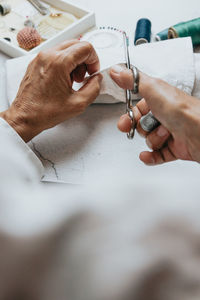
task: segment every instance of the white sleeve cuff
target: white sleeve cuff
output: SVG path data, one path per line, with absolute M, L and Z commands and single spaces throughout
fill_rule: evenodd
M 16 159 L 20 160 L 19 162 L 21 167 L 23 166 L 27 168 L 27 165 L 29 170 L 31 169 L 31 172 L 28 172 L 33 174 L 33 178 L 38 179 L 40 180 L 44 173 L 44 168 L 41 162 L 37 156 L 35 154 L 23 140 L 17 133 L 4 119 L 0 118 L 0 136 L 3 142 L 1 148 L 2 151 L 9 157 L 9 156 L 13 158 L 16 156 Z M 0 161 L 2 158 L 1 156 Z

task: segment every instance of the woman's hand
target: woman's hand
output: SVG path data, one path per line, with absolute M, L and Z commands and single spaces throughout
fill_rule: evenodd
M 25 76 L 21 84 L 15 100 L 8 110 L 0 114 L 18 133 L 23 139 L 27 142 L 44 130 L 52 127 L 64 121 L 82 113 L 86 109 L 88 105 L 92 103 L 98 95 L 100 90 L 101 75 L 97 75 L 93 77 L 78 91 L 72 90 L 72 85 L 74 81 L 83 82 L 86 72 L 92 74 L 99 70 L 99 60 L 93 47 L 88 42 L 80 42 L 76 40 L 72 40 L 64 43 L 50 50 L 39 53 L 37 57 L 30 63 Z
M 200 162 L 200 100 L 190 96 L 161 80 L 150 77 L 140 72 L 140 79 L 139 90 L 140 94 L 143 98 L 133 109 L 134 114 L 137 124 L 137 129 L 140 134 L 146 138 L 147 145 L 154 151 L 145 151 L 140 154 L 140 158 L 146 165 L 154 165 L 172 161 L 178 159 L 195 161 Z M 132 71 L 121 69 L 118 65 L 110 70 L 110 74 L 112 78 L 121 88 L 128 89 L 133 89 L 133 78 Z M 161 125 L 150 133 L 144 132 L 141 127 L 139 121 L 142 116 L 147 114 L 151 110 L 155 117 L 160 121 Z M 131 125 L 131 121 L 128 115 L 124 115 L 119 119 L 118 128 L 123 132 L 129 132 Z

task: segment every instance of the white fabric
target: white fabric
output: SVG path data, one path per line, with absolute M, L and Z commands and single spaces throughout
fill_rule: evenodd
M 191 172 L 184 175 L 178 171 L 171 174 L 156 175 L 156 169 L 134 174 L 122 173 L 113 175 L 109 178 L 101 176 L 101 185 L 91 181 L 88 187 L 75 189 L 60 185 L 53 187 L 39 184 L 38 162 L 34 158 L 30 158 L 28 148 L 5 122 L 1 120 L 0 125 L 1 146 L 0 151 L 0 242 L 1 247 L 0 264 L 0 299 L 69 300 L 144 300 L 148 299 L 169 300 L 181 300 L 185 299 L 196 300 L 200 298 L 199 250 L 200 230 L 199 213 L 200 209 L 199 194 L 199 172 Z
M 118 131 L 116 125 L 120 115 L 124 113 L 125 109 L 124 104 L 114 105 L 96 105 L 90 106 L 84 114 L 44 132 L 32 140 L 30 145 L 41 160 L 45 169 L 43 180 L 48 181 L 63 182 L 79 184 L 90 180 L 91 177 L 100 177 L 101 169 L 110 169 L 112 173 L 117 173 L 121 171 L 122 166 L 131 173 L 133 166 L 136 173 L 143 168 L 144 172 L 149 168 L 141 163 L 138 158 L 140 152 L 146 149 L 145 141 L 136 134 L 133 144 Z M 9 73 L 8 92 L 10 101 L 14 99 L 16 91 L 16 85 L 21 79 L 24 67 L 24 60 L 28 65 L 29 57 L 25 57 L 15 60 L 8 61 Z M 159 174 L 176 171 L 176 169 L 180 169 L 183 173 L 187 171 L 188 164 L 182 161 L 178 161 L 170 164 L 159 166 L 156 169 Z M 101 58 L 101 67 L 104 68 L 108 64 L 106 56 L 111 58 L 111 65 L 119 61 L 119 57 L 112 56 L 107 54 Z M 184 39 L 176 41 L 178 42 L 188 46 L 184 53 L 190 53 L 191 44 L 189 39 Z M 98 99 L 99 101 L 108 102 L 118 101 L 110 96 L 102 95 Z M 184 83 L 189 77 L 188 83 L 192 83 L 191 77 L 183 72 L 181 73 Z M 185 66 L 193 68 L 191 61 L 193 58 L 193 54 L 186 62 L 181 68 Z M 124 95 L 124 91 L 118 88 L 117 95 Z M 167 67 L 170 72 L 174 69 L 172 64 Z M 149 46 L 144 44 L 136 49 L 142 49 Z M 191 164 L 189 170 L 195 167 L 198 171 L 198 166 Z M 157 47 L 165 44 L 159 43 Z M 176 42 L 171 43 L 176 46 Z M 157 69 L 159 69 L 159 64 L 157 64 Z M 106 80 L 111 80 L 108 76 Z
M 178 88 L 191 95 L 194 86 L 195 76 L 196 74 L 197 76 L 196 80 L 200 80 L 200 74 L 195 72 L 195 68 L 193 48 L 190 38 L 183 38 L 179 39 L 169 40 L 156 43 L 145 44 L 134 47 L 130 47 L 130 56 L 132 64 L 138 67 L 139 70 L 151 76 L 163 79 L 170 84 Z M 97 50 L 103 69 L 106 65 L 106 70 L 103 70 L 104 80 L 103 79 L 101 94 L 113 96 L 107 100 L 112 102 L 111 103 L 120 101 L 125 103 L 125 96 L 124 91 L 119 88 L 112 80 L 109 75 L 109 71 L 111 66 L 117 63 L 124 63 L 124 54 L 123 49 L 115 49 L 111 50 Z M 139 99 L 139 95 L 135 95 L 135 99 Z M 200 98 L 200 91 L 196 93 Z M 200 55 L 196 55 L 197 58 Z M 99 102 L 98 98 L 96 102 Z
M 191 94 L 194 86 L 195 76 L 195 67 L 192 43 L 190 38 L 183 38 L 181 39 L 177 39 L 142 45 L 135 47 L 130 47 L 131 62 L 141 70 L 149 75 L 160 78 L 177 87 L 189 94 Z M 112 65 L 119 63 L 124 63 L 124 51 L 123 47 L 118 49 L 106 50 L 96 50 L 100 58 L 102 74 L 105 76 L 102 84 L 101 95 L 96 101 L 96 103 L 108 103 L 125 102 L 125 92 L 117 86 L 112 80 L 109 75 L 109 70 Z M 25 73 L 27 66 L 34 56 L 27 56 L 7 61 L 7 94 L 9 103 L 11 104 L 15 97 L 21 81 Z M 108 95 L 107 99 L 104 97 L 100 97 L 103 95 Z M 200 81 L 200 77 L 196 79 Z M 196 94 L 200 97 L 200 93 Z

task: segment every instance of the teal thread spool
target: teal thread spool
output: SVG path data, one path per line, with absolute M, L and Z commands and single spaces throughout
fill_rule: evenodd
M 136 28 L 135 35 L 134 43 L 136 46 L 145 43 L 149 43 L 151 40 L 151 21 L 149 19 L 143 18 L 139 20 L 138 20 Z
M 200 18 L 196 18 L 187 22 L 182 22 L 173 26 L 169 28 L 168 34 L 168 38 L 170 39 L 182 37 L 186 37 L 190 36 L 192 39 L 193 45 L 195 46 L 200 44 Z
M 169 28 L 168 28 L 164 30 L 158 33 L 157 32 L 156 38 L 155 36 L 156 41 L 167 40 L 168 38 L 168 32 Z

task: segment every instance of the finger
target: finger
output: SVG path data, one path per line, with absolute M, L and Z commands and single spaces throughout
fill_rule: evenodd
M 83 104 L 84 105 L 88 106 L 89 105 L 96 99 L 100 92 L 102 77 L 101 73 L 90 78 L 86 84 L 78 91 L 76 93 L 79 97 L 80 100 Z
M 131 129 L 131 122 L 132 124 L 130 117 L 126 114 L 125 114 L 121 116 L 119 120 L 117 125 L 119 130 L 122 132 L 128 133 Z
M 111 77 L 121 88 L 126 89 L 132 90 L 133 88 L 134 81 L 133 78 L 133 74 L 131 70 L 125 68 L 120 65 L 114 65 L 110 70 L 110 75 Z
M 79 83 L 83 82 L 87 71 L 86 65 L 84 64 L 83 64 L 79 66 L 73 71 L 73 80 Z
M 68 40 L 62 43 L 61 43 L 53 48 L 53 50 L 60 51 L 62 51 L 72 46 L 73 45 L 80 43 L 80 41 L 76 39 L 71 39 L 73 40 Z
M 168 147 L 164 147 L 161 151 L 152 151 L 154 152 L 145 151 L 141 153 L 140 154 L 140 160 L 146 164 L 147 165 L 157 165 L 162 164 L 167 162 L 171 162 L 176 160 L 176 158 L 171 152 Z
M 125 114 L 121 116 L 118 122 L 118 129 L 121 131 L 126 133 L 130 132 L 132 125 L 132 123 L 130 117 L 126 114 Z M 142 115 L 141 114 L 137 106 L 136 105 L 133 109 L 134 119 L 136 123 L 138 122 Z
M 170 137 L 170 133 L 169 132 L 164 126 L 160 125 L 160 126 L 150 133 L 147 137 L 146 142 L 150 149 L 154 150 L 158 150 L 162 148 L 169 138 Z
M 140 112 L 141 114 L 141 116 L 146 115 L 150 110 L 150 109 L 146 102 L 144 98 L 140 100 L 136 105 L 136 106 Z
M 192 97 L 185 94 L 185 93 L 178 89 L 159 79 L 153 78 L 141 72 L 139 74 L 140 79 L 139 82 L 139 92 L 141 96 L 145 98 L 147 104 L 154 115 L 170 132 L 177 126 L 182 126 L 182 120 L 180 120 L 180 111 L 183 107 L 187 108 L 189 104 L 188 103 L 192 101 Z M 117 65 L 110 69 L 110 75 L 115 82 L 122 88 L 127 89 L 132 89 L 134 81 L 132 71 L 127 69 L 125 71 L 121 66 Z M 179 116 L 179 122 L 177 122 L 177 116 Z
M 163 157 L 162 156 L 159 151 L 154 151 L 152 152 L 146 151 L 142 152 L 141 152 L 139 157 L 141 161 L 147 165 L 156 165 L 164 163 Z
M 139 134 L 143 137 L 146 137 L 148 133 L 142 129 L 142 128 L 139 121 L 141 117 L 147 114 L 150 110 L 144 98 L 138 102 L 136 106 L 138 110 L 138 116 L 140 113 L 140 116 L 137 121 L 137 130 Z
M 87 71 L 90 75 L 98 71 L 100 66 L 99 59 L 96 52 L 91 44 L 87 42 L 79 42 L 66 49 L 63 53 L 64 53 L 63 63 L 68 71 L 70 73 L 76 69 L 78 65 L 84 64 L 86 65 Z

